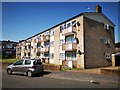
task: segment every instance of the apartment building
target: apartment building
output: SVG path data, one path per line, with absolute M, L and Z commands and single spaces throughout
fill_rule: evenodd
M 111 53 L 112 55 L 115 51 L 114 33 L 114 29 L 115 25 L 102 13 L 102 7 L 98 5 L 96 6 L 95 7 L 95 12 L 84 12 L 65 21 L 46 30 L 24 40 L 20 42 L 19 43 L 16 48 L 16 57 L 19 58 L 42 58 L 46 64 L 47 63 L 61 65 L 66 66 L 72 68 L 83 68 L 81 69 L 90 68 L 107 66 L 111 65 Z

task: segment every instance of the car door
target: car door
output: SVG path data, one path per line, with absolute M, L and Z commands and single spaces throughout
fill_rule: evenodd
M 31 60 L 25 60 L 23 65 L 22 68 L 22 73 L 26 73 L 27 70 L 32 67 L 31 64 Z
M 12 70 L 13 68 L 13 72 L 19 72 L 20 73 L 22 69 L 23 61 L 24 60 L 20 60 L 15 63 L 14 64 Z

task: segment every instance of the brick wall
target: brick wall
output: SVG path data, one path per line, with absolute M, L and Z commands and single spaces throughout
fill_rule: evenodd
M 88 18 L 84 17 L 84 36 L 85 40 L 84 38 L 85 48 L 85 68 L 91 68 L 96 67 L 109 66 L 111 62 L 108 62 L 105 58 L 105 53 L 111 53 L 111 54 L 115 52 L 114 34 L 114 28 L 112 27 L 110 27 L 110 30 L 105 30 L 104 28 L 104 24 L 93 20 Z M 101 39 L 101 37 L 106 37 L 110 39 L 110 44 L 109 46 L 105 45 Z

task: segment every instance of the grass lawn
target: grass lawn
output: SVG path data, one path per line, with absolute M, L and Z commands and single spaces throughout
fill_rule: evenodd
M 0 64 L 1 62 L 4 63 L 13 63 L 18 60 L 20 59 L 12 58 L 13 59 L 9 58 L 11 59 L 4 59 L 0 60 Z

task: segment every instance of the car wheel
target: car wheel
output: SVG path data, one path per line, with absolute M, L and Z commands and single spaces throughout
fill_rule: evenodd
M 33 75 L 32 71 L 28 71 L 27 74 L 28 77 L 32 77 Z
M 12 74 L 12 70 L 11 69 L 7 69 L 7 72 L 10 76 Z

